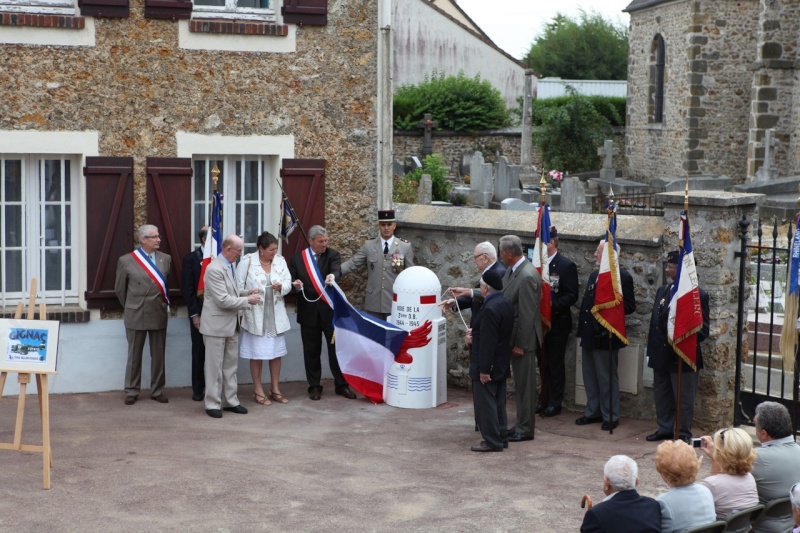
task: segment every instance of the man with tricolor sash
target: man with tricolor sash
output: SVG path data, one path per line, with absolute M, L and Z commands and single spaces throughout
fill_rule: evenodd
M 156 226 L 146 224 L 139 227 L 138 232 L 140 247 L 128 254 L 121 256 L 118 261 L 115 282 L 115 292 L 124 309 L 124 321 L 128 344 L 128 355 L 125 378 L 125 405 L 134 405 L 140 392 L 142 356 L 145 339 L 149 337 L 149 343 L 151 358 L 151 371 L 150 394 L 152 399 L 161 403 L 168 403 L 168 399 L 162 392 L 165 385 L 165 345 L 170 303 L 167 286 L 168 278 L 171 268 L 171 256 L 159 251 L 160 243 L 160 235 Z

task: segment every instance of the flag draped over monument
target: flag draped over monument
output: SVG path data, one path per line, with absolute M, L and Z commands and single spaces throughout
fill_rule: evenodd
M 595 318 L 608 332 L 621 340 L 624 344 L 628 344 L 625 325 L 625 318 L 620 273 L 616 248 L 617 207 L 613 199 L 607 207 L 608 219 L 605 239 L 606 243 L 603 249 L 598 276 L 596 282 L 594 306 L 590 309 Z
M 681 222 L 679 240 L 682 244 L 680 248 L 680 256 L 675 279 L 672 287 L 667 326 L 668 327 L 667 338 L 674 351 L 694 370 L 696 370 L 697 340 L 697 333 L 702 329 L 703 321 L 698 279 L 691 241 L 689 221 L 686 212 L 681 212 L 680 217 Z
M 533 264 L 541 276 L 542 282 L 542 291 L 540 303 L 540 309 L 543 332 L 547 332 L 550 328 L 552 323 L 551 300 L 549 273 L 549 268 L 546 268 L 548 254 L 547 249 L 547 245 L 550 241 L 550 227 L 551 227 L 548 203 L 544 203 L 538 210 L 538 221 L 533 259 Z
M 201 264 L 201 270 L 198 285 L 198 296 L 202 296 L 204 292 L 204 275 L 207 267 L 213 259 L 221 253 L 221 227 L 222 205 L 222 198 L 219 192 L 215 189 L 211 200 L 212 204 L 210 221 L 209 221 L 207 234 L 203 250 L 203 258 Z

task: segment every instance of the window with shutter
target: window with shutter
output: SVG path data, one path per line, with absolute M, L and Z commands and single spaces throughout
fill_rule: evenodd
M 135 239 L 134 232 L 133 199 L 133 157 L 87 157 L 83 172 L 86 183 L 86 225 L 87 289 L 85 293 L 86 304 L 88 309 L 114 309 L 122 308 L 114 292 L 114 283 L 118 258 L 132 250 Z
M 325 226 L 325 169 L 326 161 L 322 159 L 284 159 L 280 173 L 283 180 L 283 187 L 286 195 L 297 216 L 300 223 L 306 232 L 313 225 Z M 308 245 L 300 231 L 295 231 L 291 234 L 288 245 L 283 244 L 283 255 L 288 258 Z
M 192 227 L 191 214 L 191 194 L 192 162 L 190 158 L 157 158 L 149 157 L 147 161 L 147 223 L 158 226 L 161 237 L 160 251 L 172 255 L 172 272 L 169 273 L 168 286 L 170 298 L 177 305 L 182 303 L 181 283 L 182 259 L 192 248 L 192 235 L 196 233 Z
M 275 15 L 274 0 L 194 0 L 194 14 L 204 16 L 212 16 L 216 18 L 233 18 L 241 20 L 254 20 L 274 22 L 276 20 Z

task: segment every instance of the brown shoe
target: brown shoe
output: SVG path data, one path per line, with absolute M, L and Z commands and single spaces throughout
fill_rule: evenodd
M 356 396 L 349 387 L 345 386 L 346 387 L 341 387 L 340 389 L 336 390 L 336 394 L 344 397 L 348 399 L 354 399 L 358 398 Z
M 316 401 L 321 399 L 321 397 L 322 391 L 318 389 L 312 389 L 309 393 L 309 398 L 312 400 Z
M 161 394 L 157 395 L 159 396 L 152 396 L 151 399 L 163 404 L 165 404 L 169 402 L 168 398 L 165 395 Z
M 125 405 L 134 405 L 137 400 L 137 396 L 126 396 L 124 401 Z

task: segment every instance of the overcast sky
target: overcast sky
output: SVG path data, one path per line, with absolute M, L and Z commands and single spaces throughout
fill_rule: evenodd
M 630 4 L 632 0 L 496 0 L 489 2 L 485 0 L 456 0 L 459 6 L 497 45 L 518 60 L 528 51 L 533 40 L 540 32 L 543 23 L 551 21 L 556 14 L 560 13 L 576 18 L 581 8 L 588 12 L 595 11 L 607 19 L 621 22 L 627 27 L 629 23 L 629 15 L 621 11 Z

